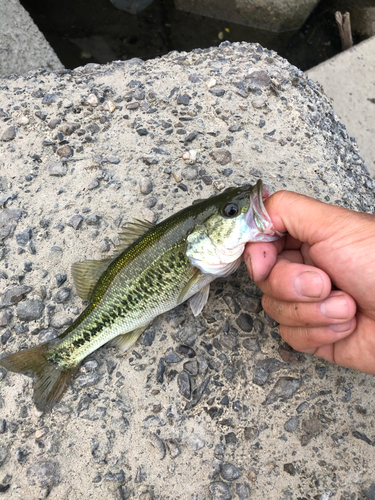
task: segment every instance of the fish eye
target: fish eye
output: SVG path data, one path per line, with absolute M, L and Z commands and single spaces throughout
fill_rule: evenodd
M 238 215 L 239 212 L 239 208 L 237 204 L 232 202 L 224 206 L 222 213 L 225 217 L 232 218 Z

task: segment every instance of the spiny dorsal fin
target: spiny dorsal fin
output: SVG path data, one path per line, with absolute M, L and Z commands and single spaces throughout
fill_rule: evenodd
M 84 300 L 89 300 L 92 292 L 101 275 L 106 271 L 114 257 L 102 260 L 89 260 L 81 262 L 77 262 L 72 265 L 72 273 L 75 285 L 79 296 Z
M 149 222 L 140 220 L 138 219 L 134 219 L 135 222 L 128 222 L 126 227 L 119 233 L 119 243 L 116 247 L 116 251 L 120 253 L 124 250 L 134 242 L 141 236 L 154 227 L 154 224 Z
M 134 219 L 135 222 L 129 222 L 125 228 L 119 233 L 119 244 L 116 246 L 114 255 L 108 259 L 100 260 L 89 260 L 72 264 L 72 272 L 75 285 L 79 296 L 84 300 L 89 300 L 92 292 L 99 279 L 109 266 L 114 259 L 118 257 L 126 248 L 149 230 L 154 227 L 154 224 L 144 221 L 138 219 Z

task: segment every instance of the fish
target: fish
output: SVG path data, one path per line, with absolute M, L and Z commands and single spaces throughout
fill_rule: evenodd
M 134 345 L 142 333 L 157 316 L 188 300 L 194 316 L 199 315 L 208 300 L 210 284 L 215 278 L 228 276 L 239 268 L 246 243 L 253 241 L 274 241 L 283 235 L 276 231 L 262 201 L 270 194 L 259 179 L 256 184 L 228 188 L 219 194 L 206 199 L 197 201 L 157 224 L 146 222 L 136 219 L 119 234 L 119 243 L 115 255 L 103 261 L 88 260 L 72 264 L 72 274 L 78 295 L 89 302 L 88 306 L 59 337 L 36 347 L 2 357 L 0 364 L 8 370 L 34 377 L 33 401 L 37 409 L 42 412 L 48 412 L 59 402 L 84 359 L 93 352 L 105 344 L 116 346 L 122 353 Z

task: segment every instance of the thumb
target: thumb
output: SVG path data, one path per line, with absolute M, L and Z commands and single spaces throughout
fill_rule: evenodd
M 297 193 L 286 191 L 278 191 L 265 200 L 264 204 L 276 230 L 282 232 L 287 232 L 297 240 L 313 245 L 330 237 L 337 231 L 339 231 L 346 226 L 347 219 L 354 213 L 344 208 L 327 204 L 306 196 Z

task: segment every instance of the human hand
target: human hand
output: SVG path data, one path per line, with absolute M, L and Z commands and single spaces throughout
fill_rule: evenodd
M 280 333 L 284 340 L 296 350 L 317 355 L 333 363 L 375 375 L 375 216 L 356 212 L 334 206 L 288 191 L 279 191 L 265 201 L 265 206 L 277 231 L 289 233 L 286 237 L 271 243 L 249 243 L 246 247 L 244 256 L 250 276 L 264 293 L 262 301 L 264 311 L 280 323 Z

